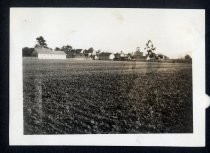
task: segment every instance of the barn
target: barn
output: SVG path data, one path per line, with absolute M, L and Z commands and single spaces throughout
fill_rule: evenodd
M 66 53 L 62 51 L 54 51 L 50 49 L 46 48 L 34 48 L 34 50 L 32 54 L 34 56 L 39 58 L 37 59 L 66 59 Z
M 133 58 L 138 61 L 139 59 L 139 61 L 144 60 L 147 58 L 142 54 L 144 53 L 137 50 L 138 51 L 134 52 Z
M 131 60 L 131 55 L 129 54 L 124 54 L 121 50 L 121 53 L 118 53 L 114 54 L 114 60 L 118 60 L 123 61 Z

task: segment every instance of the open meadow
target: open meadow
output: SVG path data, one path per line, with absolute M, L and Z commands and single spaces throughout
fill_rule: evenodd
M 24 122 L 24 134 L 92 134 L 145 133 L 193 133 L 192 96 L 192 64 L 186 63 L 141 62 L 129 61 L 105 61 L 83 60 L 51 60 L 23 59 L 23 90 Z

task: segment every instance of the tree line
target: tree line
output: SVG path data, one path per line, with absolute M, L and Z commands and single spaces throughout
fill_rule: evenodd
M 61 47 L 55 47 L 54 51 L 64 51 L 66 54 L 68 59 L 69 58 L 73 58 L 78 55 L 82 53 L 84 56 L 88 57 L 89 55 L 93 56 L 94 49 L 95 48 L 91 47 L 88 49 L 83 49 L 85 50 L 79 49 L 73 49 L 73 47 L 72 46 L 67 44 Z M 44 48 L 52 50 L 52 48 L 49 48 L 46 42 L 46 41 L 43 36 L 40 36 L 36 38 L 36 42 L 35 47 L 33 48 L 26 47 L 22 48 L 22 56 L 25 57 L 29 57 L 33 56 L 34 48 L 39 48 Z M 146 42 L 146 49 L 148 53 L 148 55 L 152 53 L 154 54 L 154 52 L 156 49 L 153 45 L 153 44 L 150 39 L 147 44 Z M 192 60 L 191 56 L 187 54 L 184 58 L 180 59 L 175 59 L 181 61 L 185 60 L 189 62 L 192 62 Z M 98 54 L 102 51 L 99 50 L 94 53 Z M 137 47 L 139 50 L 140 52 L 140 49 L 141 48 Z
M 47 44 L 45 38 L 44 40 L 43 36 L 40 36 L 36 38 L 36 42 L 35 47 L 33 48 L 26 47 L 22 48 L 22 56 L 25 57 L 29 57 L 33 56 L 33 54 L 34 48 L 44 48 L 52 50 L 52 48 L 49 48 Z M 67 54 L 67 58 L 75 57 L 76 55 L 80 53 L 81 49 L 73 49 L 73 47 L 72 46 L 67 44 L 68 45 L 65 45 L 61 47 L 55 47 L 54 51 L 63 51 Z M 90 52 L 92 54 L 94 50 L 93 47 L 88 48 L 90 49 L 85 49 L 84 52 L 85 57 L 86 55 L 87 57 Z

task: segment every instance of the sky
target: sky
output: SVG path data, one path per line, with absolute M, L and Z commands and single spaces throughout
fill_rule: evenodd
M 156 53 L 161 53 L 173 58 L 178 58 L 183 57 L 187 54 L 192 55 L 192 53 L 196 48 L 197 41 L 205 41 L 205 14 L 204 10 L 176 9 L 138 9 L 96 8 L 11 8 L 10 13 L 10 32 L 15 32 L 13 39 L 18 39 L 22 47 L 34 47 L 36 43 L 36 37 L 43 36 L 50 48 L 61 47 L 68 44 L 75 48 L 87 49 L 92 47 L 96 50 L 100 49 L 101 51 L 112 52 L 114 53 L 122 51 L 126 53 L 131 52 L 136 50 L 136 46 L 141 48 L 139 49 L 145 53 L 144 49 L 148 40 L 151 40 L 156 48 Z

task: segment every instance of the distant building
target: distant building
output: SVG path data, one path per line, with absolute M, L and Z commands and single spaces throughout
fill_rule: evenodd
M 152 52 L 149 54 L 147 54 L 146 59 L 146 60 L 159 61 L 167 60 L 170 58 L 168 56 L 161 54 L 156 54 Z
M 115 52 L 114 57 L 115 55 L 114 60 L 120 60 L 121 59 L 120 54 L 121 53 L 116 53 Z
M 92 59 L 95 60 L 99 60 L 99 58 L 98 54 L 96 55 L 92 55 Z
M 135 52 L 134 53 L 133 58 L 136 60 L 145 60 L 146 58 L 143 54 L 143 52 L 141 52 L 139 47 L 137 47 Z
M 93 51 L 94 50 L 89 50 L 85 49 L 81 51 L 83 52 L 83 53 L 86 57 L 90 57 L 92 55 Z
M 161 60 L 169 59 L 169 57 L 165 55 L 161 54 L 157 54 L 159 58 L 163 59 Z
M 34 50 L 32 54 L 34 56 L 39 58 L 37 59 L 66 59 L 66 53 L 62 51 L 54 51 L 50 49 L 41 47 L 42 48 L 34 48 Z
M 121 51 L 121 53 L 115 53 L 114 56 L 114 60 L 124 61 L 131 60 L 131 54 L 126 54 Z
M 122 53 L 120 55 L 120 60 L 123 61 L 131 60 L 131 58 L 130 54 L 126 54 Z
M 125 55 L 121 50 L 120 57 L 123 58 L 125 57 Z
M 113 60 L 115 57 L 113 53 L 101 52 L 103 53 L 99 53 L 98 55 L 98 59 L 101 60 Z

